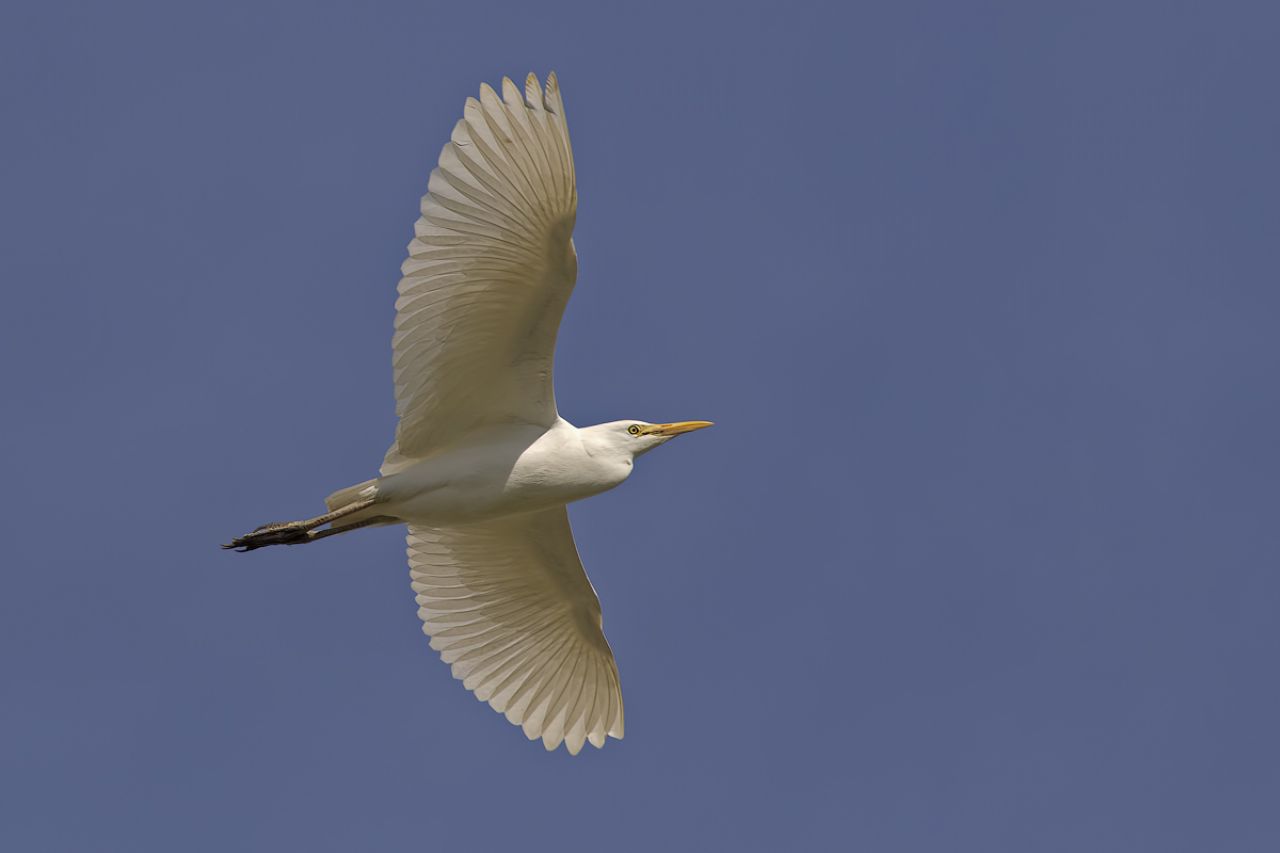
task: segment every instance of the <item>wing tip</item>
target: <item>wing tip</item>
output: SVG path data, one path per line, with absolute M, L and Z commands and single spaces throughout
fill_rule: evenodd
M 558 76 L 553 69 L 546 75 L 545 86 L 539 79 L 535 71 L 528 72 L 524 79 L 524 94 L 528 106 L 534 107 L 549 103 L 558 98 L 560 91 Z M 480 98 L 468 97 L 467 102 L 477 101 L 482 104 L 486 97 L 498 98 L 497 90 L 487 82 L 481 82 L 479 89 Z M 518 93 L 519 89 L 509 76 L 503 75 L 498 88 L 505 96 L 502 100 L 509 100 L 510 93 Z
M 515 84 L 510 77 L 503 76 L 501 83 L 503 101 L 510 107 L 516 107 L 524 105 L 519 91 Z
M 525 79 L 524 97 L 527 107 L 539 111 L 543 111 L 541 83 L 535 73 L 530 71 Z

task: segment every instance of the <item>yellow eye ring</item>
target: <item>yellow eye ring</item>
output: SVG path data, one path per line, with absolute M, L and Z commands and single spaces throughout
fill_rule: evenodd
M 638 436 L 641 431 L 641 427 L 637 424 L 631 424 L 627 429 L 628 433 L 634 436 Z

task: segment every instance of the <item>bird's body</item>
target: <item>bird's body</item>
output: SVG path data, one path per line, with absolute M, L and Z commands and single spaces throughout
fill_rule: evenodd
M 364 511 L 414 524 L 431 525 L 465 524 L 558 506 L 598 494 L 624 482 L 634 466 L 629 455 L 611 452 L 591 428 L 579 429 L 560 418 L 548 428 L 531 425 L 497 425 L 476 429 L 460 442 L 370 484 L 367 497 L 378 497 L 376 507 Z
M 576 280 L 577 258 L 571 237 L 578 203 L 572 156 L 558 85 L 552 73 L 544 91 L 530 74 L 523 92 L 504 78 L 501 95 L 483 85 L 480 100 L 470 99 L 433 172 L 400 283 L 393 357 L 398 423 L 395 441 L 384 457 L 381 476 L 330 494 L 327 513 L 306 520 L 265 525 L 225 546 L 246 551 L 270 545 L 308 543 L 370 525 L 407 524 L 410 569 L 424 630 L 464 686 L 550 749 L 565 742 L 570 752 L 623 735 L 622 701 L 616 664 L 602 631 L 600 606 L 576 552 L 564 505 L 615 487 L 630 475 L 635 458 L 677 435 L 710 425 L 706 420 L 656 424 L 631 419 L 577 429 L 558 415 L 552 381 L 555 342 L 561 315 Z

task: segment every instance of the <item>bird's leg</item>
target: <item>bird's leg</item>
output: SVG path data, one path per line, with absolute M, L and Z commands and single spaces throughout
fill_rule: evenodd
M 331 536 L 348 532 L 368 526 L 397 521 L 393 517 L 385 516 L 376 516 L 346 525 L 332 526 L 323 530 L 312 530 L 307 532 L 305 542 L 313 542 Z
M 303 544 L 321 537 L 310 534 L 313 529 L 368 508 L 376 502 L 373 498 L 350 504 L 325 514 L 308 519 L 296 521 L 270 523 L 259 527 L 244 536 L 233 539 L 231 543 L 221 546 L 225 549 L 233 549 L 243 552 L 270 545 L 285 544 Z M 347 528 L 354 529 L 358 525 L 348 525 Z

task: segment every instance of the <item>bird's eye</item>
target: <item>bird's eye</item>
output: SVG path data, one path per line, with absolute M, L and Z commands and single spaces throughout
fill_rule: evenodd
M 632 424 L 627 428 L 627 432 L 632 435 L 635 436 L 639 435 L 641 431 L 641 427 L 637 424 Z

